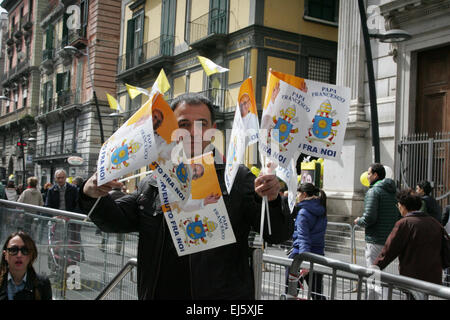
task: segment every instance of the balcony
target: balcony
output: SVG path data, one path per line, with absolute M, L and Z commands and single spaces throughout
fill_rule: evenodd
M 38 114 L 39 116 L 47 114 L 59 109 L 64 108 L 71 106 L 78 106 L 80 103 L 80 98 L 76 91 L 59 91 L 57 94 L 57 98 L 46 99 L 48 100 L 40 104 Z
M 215 88 L 211 88 L 200 92 L 198 92 L 208 98 L 213 104 L 215 110 L 216 116 L 221 115 L 229 113 L 234 113 L 235 109 L 236 103 L 232 98 L 228 89 Z
M 79 29 L 75 30 L 69 30 L 68 35 L 68 45 L 73 46 L 81 50 L 87 46 L 87 40 L 85 36 L 86 32 L 87 31 L 82 29 Z
M 158 72 L 161 67 L 168 69 L 170 69 L 170 65 L 173 61 L 174 42 L 175 36 L 163 35 L 150 41 L 139 47 L 119 57 L 118 66 L 118 78 L 121 79 L 128 76 L 132 73 L 137 72 L 148 73 L 149 69 L 153 69 Z M 136 70 L 138 66 L 140 68 Z
M 64 139 L 64 142 L 58 141 L 52 142 L 45 144 L 40 144 L 36 146 L 36 153 L 35 160 L 38 161 L 56 159 L 61 158 L 65 158 L 71 155 L 77 155 L 76 146 L 76 142 L 72 139 Z
M 228 13 L 226 10 L 214 9 L 208 13 L 194 20 L 189 23 L 190 31 L 190 46 L 195 49 L 210 48 L 222 48 L 225 44 L 227 40 L 227 25 Z
M 43 52 L 43 56 L 41 66 L 44 70 L 44 72 L 48 75 L 52 73 L 53 71 L 54 63 L 53 59 L 54 55 L 54 49 L 52 48 L 50 49 L 45 49 Z

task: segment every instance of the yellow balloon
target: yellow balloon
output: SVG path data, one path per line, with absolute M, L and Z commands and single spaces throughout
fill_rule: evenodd
M 360 177 L 360 181 L 363 186 L 367 187 L 371 186 L 370 185 L 368 178 L 368 171 L 366 171 L 362 173 Z
M 250 169 L 253 174 L 257 177 L 259 176 L 260 170 L 260 169 L 254 166 L 252 166 L 251 169 Z

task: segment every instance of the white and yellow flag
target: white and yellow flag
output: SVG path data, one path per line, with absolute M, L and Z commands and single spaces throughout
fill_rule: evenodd
M 229 71 L 229 69 L 223 67 L 216 64 L 212 61 L 209 59 L 202 56 L 197 56 L 197 57 L 201 64 L 206 74 L 209 76 L 216 73 L 221 73 Z
M 133 99 L 137 97 L 138 95 L 143 94 L 144 94 L 149 97 L 151 96 L 151 93 L 147 90 L 143 88 L 138 87 L 127 84 L 125 84 L 129 95 L 131 99 Z
M 118 102 L 113 96 L 107 93 L 106 92 L 107 99 L 111 109 L 116 110 L 120 113 L 124 112 L 125 111 Z
M 157 90 L 163 94 L 165 94 L 170 88 L 171 87 L 169 82 L 163 69 L 162 68 L 156 80 L 152 87 L 152 92 L 155 90 Z
M 233 127 L 227 152 L 226 165 L 225 167 L 224 178 L 228 193 L 231 189 L 240 164 L 243 164 L 245 155 L 246 146 L 256 143 L 258 140 L 258 135 L 259 125 L 255 99 L 253 90 L 252 79 L 248 78 L 242 83 L 239 91 L 238 100 L 233 123 Z

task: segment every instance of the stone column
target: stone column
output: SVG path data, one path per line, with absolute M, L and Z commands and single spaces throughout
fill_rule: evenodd
M 351 91 L 351 103 L 344 144 L 340 161 L 324 160 L 324 188 L 328 198 L 327 203 L 329 220 L 334 221 L 353 222 L 353 217 L 361 215 L 363 207 L 363 199 L 365 191 L 359 180 L 361 173 L 367 170 L 370 160 L 371 143 L 365 136 L 369 135 L 369 125 L 364 108 L 364 78 L 366 70 L 365 57 L 360 19 L 357 0 L 340 1 L 337 67 L 337 78 L 336 85 L 350 87 Z

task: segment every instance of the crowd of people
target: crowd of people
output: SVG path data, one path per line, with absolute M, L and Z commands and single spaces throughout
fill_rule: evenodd
M 0 188 L 0 196 L 9 200 L 86 214 L 91 213 L 90 218 L 103 233 L 122 233 L 139 232 L 137 275 L 138 299 L 254 299 L 254 280 L 249 260 L 248 236 L 251 230 L 259 230 L 262 199 L 267 196 L 271 226 L 271 233 L 265 226 L 263 235 L 265 242 L 277 244 L 292 239 L 293 245 L 288 257 L 293 258 L 305 251 L 325 256 L 325 237 L 327 226 L 327 196 L 323 190 L 311 183 L 302 183 L 297 188 L 297 203 L 292 213 L 275 175 L 261 174 L 257 177 L 244 165 L 240 165 L 231 192 L 224 192 L 224 165 L 216 164 L 217 175 L 236 240 L 235 243 L 185 256 L 178 256 L 164 218 L 157 185 L 151 175 L 143 179 L 132 194 L 122 193 L 123 184 L 114 180 L 98 187 L 96 173 L 86 180 L 75 178 L 72 184 L 67 182 L 66 171 L 60 170 L 55 171 L 55 184 L 45 184 L 39 193 L 36 176 L 29 178 L 27 187 L 23 192 L 16 188 L 13 181 L 8 181 L 6 188 Z M 443 262 L 441 255 L 442 239 L 446 233 L 443 227 L 448 221 L 449 205 L 443 211 L 431 194 L 431 184 L 426 181 L 418 182 L 415 190 L 409 189 L 398 190 L 394 181 L 386 176 L 384 165 L 375 162 L 368 169 L 369 190 L 365 194 L 363 214 L 354 220 L 355 224 L 365 229 L 365 255 L 367 267 L 377 266 L 381 271 L 398 256 L 400 274 L 442 285 Z M 26 232 L 19 231 L 10 235 L 3 247 L 0 275 L 0 299 L 46 299 L 51 298 L 51 290 L 48 279 L 35 274 L 32 265 L 37 255 L 35 244 Z M 201 95 L 189 93 L 180 96 L 173 100 L 171 106 L 180 127 L 188 130 L 194 137 L 194 121 L 202 121 L 202 135 L 207 130 L 215 127 L 214 109 L 210 101 Z M 312 299 L 324 300 L 322 274 L 304 269 L 300 273 L 299 286 L 303 278 L 312 284 Z M 80 231 L 74 223 L 69 240 L 81 246 Z M 369 299 L 383 299 L 382 294 L 378 287 L 370 288 Z M 118 236 L 115 251 L 119 252 L 123 249 L 119 244 L 124 237 Z M 183 277 L 173 277 L 180 270 L 191 270 Z M 201 152 L 210 147 L 210 141 L 202 141 Z M 192 144 L 191 155 L 195 156 L 198 151 Z M 109 238 L 105 238 L 101 245 L 103 250 Z M 288 268 L 286 275 L 286 282 L 290 277 Z M 214 149 L 214 154 L 219 156 L 218 151 Z M 84 252 L 80 252 L 80 262 Z

